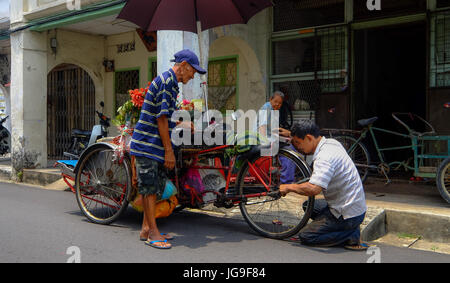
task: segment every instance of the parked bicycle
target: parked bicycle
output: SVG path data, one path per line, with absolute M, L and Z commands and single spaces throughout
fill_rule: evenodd
M 368 177 L 369 169 L 377 170 L 379 174 L 384 176 L 387 180 L 386 184 L 392 183 L 389 177 L 389 172 L 402 168 L 406 171 L 413 171 L 413 177 L 432 178 L 436 178 L 437 186 L 443 198 L 450 203 L 449 181 L 450 175 L 450 161 L 448 160 L 450 156 L 450 136 L 445 136 L 437 135 L 435 130 L 431 124 L 419 116 L 411 113 L 393 113 L 392 116 L 397 122 L 407 130 L 408 134 L 405 134 L 393 131 L 375 127 L 372 125 L 378 120 L 378 116 L 368 119 L 359 120 L 358 124 L 363 127 L 362 131 L 357 131 L 344 129 L 324 129 L 322 130 L 326 135 L 339 141 L 346 149 L 355 164 L 364 183 Z M 409 140 L 409 144 L 404 146 L 388 147 L 380 147 L 375 132 L 385 133 Z M 384 153 L 388 151 L 395 151 L 411 149 L 413 153 L 410 159 L 405 160 L 388 162 L 385 157 Z M 370 153 L 363 141 L 369 135 L 373 142 L 379 161 L 376 165 L 372 165 Z M 430 151 L 430 142 L 441 142 L 447 142 L 446 152 L 434 153 Z M 420 132 L 410 127 L 406 121 L 410 121 L 421 122 L 425 127 L 425 131 Z M 440 170 L 427 164 L 433 159 L 437 160 L 446 159 L 441 165 Z

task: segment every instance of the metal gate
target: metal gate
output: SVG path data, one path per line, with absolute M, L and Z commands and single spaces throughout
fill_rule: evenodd
M 294 116 L 300 118 L 315 119 L 321 127 L 347 127 L 349 116 L 349 68 L 350 64 L 349 51 L 349 38 L 350 34 L 348 25 L 342 25 L 312 28 L 300 31 L 296 37 L 272 38 L 272 91 L 280 90 L 287 95 L 288 102 L 294 110 Z
M 48 159 L 59 159 L 63 157 L 63 152 L 69 148 L 71 143 L 71 129 L 91 130 L 95 123 L 95 85 L 87 72 L 77 66 L 64 64 L 59 66 L 52 70 L 48 76 L 47 118 L 48 122 L 47 139 Z

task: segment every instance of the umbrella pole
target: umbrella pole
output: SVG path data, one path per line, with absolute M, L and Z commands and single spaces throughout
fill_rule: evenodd
M 205 102 L 205 106 L 207 121 L 209 125 L 210 122 L 209 113 L 208 100 L 208 96 L 206 92 L 206 80 L 205 75 L 200 75 L 201 81 L 201 87 L 203 95 Z M 201 22 L 197 20 L 197 31 L 199 46 L 200 61 L 200 65 L 203 69 L 204 66 L 203 57 L 203 46 L 202 48 L 203 37 L 202 33 Z

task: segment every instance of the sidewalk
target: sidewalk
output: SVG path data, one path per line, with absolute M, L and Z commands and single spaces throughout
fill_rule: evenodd
M 371 242 L 380 242 L 403 247 L 414 248 L 450 254 L 450 205 L 440 195 L 434 183 L 424 184 L 411 183 L 404 180 L 394 180 L 391 184 L 386 186 L 383 179 L 370 178 L 365 185 L 366 198 L 368 209 L 365 220 L 361 228 L 363 240 Z M 24 183 L 36 185 L 44 189 L 53 190 L 67 190 L 68 186 L 61 180 L 59 169 L 49 168 L 45 169 L 25 170 L 23 177 Z M 211 205 L 201 210 L 194 210 L 203 213 L 210 213 L 224 217 L 241 217 L 239 207 L 229 210 L 216 208 Z M 10 179 L 11 168 L 8 160 L 0 160 L 0 180 Z

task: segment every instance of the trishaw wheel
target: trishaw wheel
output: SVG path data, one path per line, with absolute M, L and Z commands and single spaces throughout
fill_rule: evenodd
M 438 172 L 436 179 L 437 186 L 440 193 L 443 198 L 449 203 L 450 203 L 450 157 L 443 161 L 439 167 Z
M 288 184 L 307 180 L 310 176 L 310 171 L 307 166 L 301 159 L 302 158 L 287 150 L 281 149 L 276 157 L 267 157 L 256 155 L 250 158 L 245 162 L 240 171 L 237 180 L 236 186 L 239 194 L 244 196 L 243 201 L 239 204 L 242 215 L 251 228 L 262 236 L 275 239 L 282 239 L 290 237 L 296 234 L 307 224 L 312 212 L 314 204 L 314 197 L 305 197 L 295 194 L 289 194 L 284 198 L 278 192 L 280 183 Z M 267 192 L 267 188 L 263 185 L 272 184 L 269 195 L 255 197 L 254 195 L 260 193 Z M 280 172 L 283 177 L 275 173 Z
M 75 185 L 77 202 L 83 214 L 93 223 L 108 225 L 115 221 L 126 210 L 131 189 L 131 168 L 130 161 L 126 157 L 121 161 L 114 159 L 114 152 L 110 147 L 106 146 L 97 147 L 89 152 L 80 162 L 80 166 L 76 175 Z

